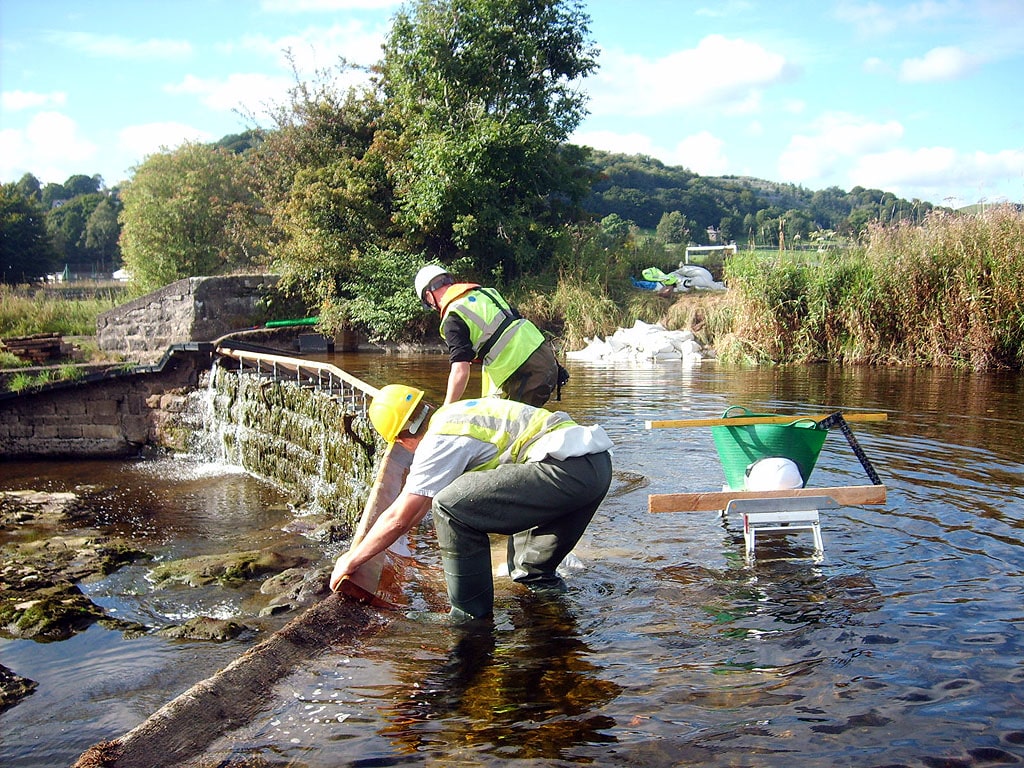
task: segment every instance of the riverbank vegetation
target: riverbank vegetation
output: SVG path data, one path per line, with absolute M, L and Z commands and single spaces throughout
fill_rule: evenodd
M 554 337 L 562 352 L 583 347 L 589 338 L 606 336 L 639 320 L 694 331 L 702 346 L 713 348 L 720 361 L 741 364 L 783 364 L 817 362 L 886 365 L 927 365 L 979 370 L 1024 368 L 1024 212 L 1007 204 L 969 215 L 935 211 L 921 223 L 871 224 L 863 241 L 855 247 L 796 252 L 746 251 L 706 265 L 729 286 L 726 292 L 677 293 L 667 297 L 635 287 L 630 278 L 651 264 L 667 267 L 680 255 L 671 247 L 632 228 L 612 238 L 598 226 L 574 230 L 574 237 L 565 237 L 549 268 L 501 285 L 519 309 Z M 56 291 L 0 286 L 0 337 L 52 333 L 88 338 L 95 333 L 96 316 L 121 301 L 113 289 L 71 299 Z M 436 316 L 415 307 L 407 275 L 420 263 L 407 257 L 407 265 L 380 282 L 380 293 L 362 296 L 378 327 L 411 344 L 424 339 L 436 328 Z M 382 266 L 371 260 L 360 265 L 371 273 Z M 405 307 L 399 315 L 378 309 L 392 305 Z M 2 367 L 15 368 L 20 361 L 2 362 Z
M 819 361 L 948 365 L 981 369 L 1022 366 L 1019 269 L 1022 261 L 1019 206 L 962 214 L 876 190 L 809 190 L 747 178 L 710 179 L 645 158 L 600 153 L 567 142 L 587 111 L 580 81 L 597 71 L 597 52 L 582 5 L 572 0 L 537 0 L 515 6 L 494 0 L 415 0 L 397 13 L 381 58 L 366 85 L 343 89 L 346 67 L 295 84 L 287 101 L 273 109 L 273 125 L 208 144 L 190 144 L 149 156 L 99 216 L 68 204 L 40 213 L 63 194 L 97 195 L 97 177 L 43 187 L 29 179 L 2 188 L 3 218 L 37 244 L 48 235 L 82 245 L 81 259 L 111 260 L 111 210 L 119 216 L 121 257 L 136 296 L 196 274 L 267 271 L 282 275 L 280 306 L 299 307 L 320 318 L 319 330 L 329 335 L 353 328 L 374 341 L 413 343 L 436 331 L 437 317 L 423 311 L 411 289 L 414 274 L 425 262 L 441 263 L 462 278 L 497 287 L 570 350 L 639 320 L 693 329 L 724 360 L 760 363 Z M 740 254 L 704 265 L 730 287 L 725 294 L 663 297 L 632 283 L 648 266 L 670 271 L 685 258 L 687 243 L 737 241 Z M 31 334 L 31 319 L 8 329 L 0 317 L 0 334 Z M 43 307 L 30 307 L 23 316 L 40 320 Z M 49 321 L 34 326 L 76 334 Z

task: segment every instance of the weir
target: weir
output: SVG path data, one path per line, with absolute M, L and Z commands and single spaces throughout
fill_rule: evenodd
M 232 431 L 220 435 L 232 461 L 258 475 L 266 476 L 292 490 L 311 486 L 309 501 L 318 505 L 345 504 L 348 531 L 363 532 L 400 492 L 409 461 L 375 449 L 381 444 L 368 424 L 366 409 L 377 389 L 334 366 L 260 350 L 226 347 L 217 347 L 218 363 L 211 371 L 211 382 L 206 394 L 214 414 L 229 414 Z M 379 630 L 388 623 L 387 613 L 375 611 L 368 604 L 374 596 L 352 589 L 329 595 L 209 679 L 203 680 L 159 709 L 138 726 L 115 740 L 98 743 L 81 755 L 74 768 L 154 768 L 189 764 L 216 738 L 249 722 L 266 705 L 275 685 L 300 662 L 351 642 L 359 635 Z M 380 581 L 385 592 L 389 586 L 397 595 L 413 563 L 409 558 L 396 554 L 382 559 Z M 362 498 L 366 505 L 356 517 L 350 514 Z M 395 553 L 405 551 L 404 537 L 394 545 Z M 364 482 L 376 464 L 377 471 L 372 484 Z
M 293 358 L 262 348 L 223 345 L 216 348 L 216 363 L 211 369 L 207 386 L 191 393 L 189 415 L 182 418 L 192 435 L 208 442 L 206 446 L 191 445 L 192 450 L 236 466 L 286 489 L 293 498 L 293 505 L 305 512 L 328 514 L 344 536 L 353 531 L 369 491 L 373 467 L 383 445 L 367 419 L 367 408 L 377 389 L 329 363 Z

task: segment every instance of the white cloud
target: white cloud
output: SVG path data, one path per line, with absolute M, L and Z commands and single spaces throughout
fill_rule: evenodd
M 883 60 L 877 57 L 871 57 L 862 62 L 862 70 L 868 74 L 872 74 L 885 75 L 889 73 L 889 67 Z
M 860 157 L 850 171 L 850 179 L 862 186 L 887 190 L 903 195 L 911 195 L 940 202 L 953 194 L 955 190 L 976 190 L 978 199 L 987 197 L 994 202 L 990 195 L 998 194 L 993 185 L 1004 185 L 1009 189 L 1014 181 L 1024 179 L 1024 150 L 1015 149 L 992 153 L 981 152 L 963 153 L 948 147 L 931 147 L 911 150 L 899 148 Z M 965 199 L 964 204 L 976 201 Z
M 670 166 L 682 166 L 702 175 L 720 175 L 727 172 L 728 161 L 723 152 L 725 142 L 706 130 L 680 140 L 673 149 L 659 146 L 647 135 L 639 133 L 622 134 L 611 131 L 576 132 L 571 138 L 572 143 L 609 152 L 633 155 L 645 155 L 656 158 Z
M 903 62 L 900 69 L 900 79 L 906 82 L 923 82 L 951 80 L 960 77 L 974 69 L 975 61 L 963 51 L 956 47 L 947 46 L 934 48 L 927 52 L 922 58 L 908 59 Z
M 571 138 L 572 143 L 582 146 L 588 146 L 608 152 L 627 154 L 639 154 L 651 156 L 655 156 L 656 150 L 650 137 L 646 135 L 638 133 L 621 134 L 613 131 L 588 131 L 575 133 Z
M 590 108 L 593 114 L 625 114 L 648 116 L 692 109 L 723 107 L 744 110 L 755 106 L 760 89 L 787 79 L 791 75 L 792 67 L 783 55 L 770 51 L 755 43 L 714 34 L 703 38 L 695 48 L 675 52 L 659 59 L 652 59 L 615 50 L 602 53 L 600 71 L 587 81 L 591 97 Z
M 178 59 L 190 56 L 193 50 L 191 44 L 185 40 L 174 40 L 152 39 L 140 41 L 116 35 L 100 35 L 77 33 L 54 33 L 49 36 L 50 41 L 93 56 L 123 59 Z
M 293 82 L 290 78 L 282 76 L 277 77 L 259 74 L 232 74 L 225 80 L 203 79 L 189 74 L 181 83 L 165 86 L 164 90 L 168 93 L 194 95 L 199 96 L 203 104 L 214 110 L 227 112 L 235 109 L 254 116 L 264 113 L 267 107 L 283 103 Z
M 15 90 L 3 92 L 0 101 L 0 107 L 5 111 L 17 111 L 44 107 L 61 106 L 66 103 L 67 94 L 63 92 L 38 93 Z
M 25 129 L 7 129 L 0 132 L 0 178 L 7 180 L 20 178 L 25 173 L 31 173 L 44 182 L 63 183 L 73 173 L 80 173 L 93 162 L 97 154 L 97 146 L 79 135 L 78 127 L 72 119 L 61 113 L 48 111 L 35 114 Z
M 852 25 L 859 35 L 866 38 L 877 38 L 921 26 L 962 12 L 962 4 L 957 0 L 919 0 L 898 8 L 893 3 L 869 2 L 856 2 L 852 0 L 844 0 L 836 5 L 834 14 L 838 21 Z
M 839 21 L 853 25 L 860 35 L 866 37 L 875 37 L 889 34 L 898 27 L 899 21 L 894 12 L 877 2 L 860 3 L 852 2 L 841 2 L 836 6 L 834 14 Z
M 188 141 L 201 142 L 209 142 L 218 139 L 207 132 L 188 125 L 172 122 L 157 122 L 126 127 L 120 131 L 118 135 L 120 146 L 124 154 L 136 158 L 136 162 L 142 162 L 146 156 L 165 149 L 174 149 Z
M 851 157 L 887 149 L 903 136 L 903 126 L 895 120 L 882 123 L 869 121 L 863 118 L 845 113 L 826 113 L 812 124 L 813 133 L 805 135 L 795 135 L 779 158 L 778 169 L 784 180 L 799 182 L 820 182 L 834 175 L 838 167 Z
M 673 150 L 669 151 L 665 157 L 665 161 L 670 165 L 681 165 L 701 175 L 721 175 L 727 172 L 728 166 L 728 160 L 723 152 L 724 146 L 724 141 L 707 131 L 702 131 L 680 141 Z
M 238 48 L 276 59 L 282 67 L 290 69 L 292 61 L 301 73 L 309 74 L 318 70 L 336 65 L 341 57 L 356 65 L 370 65 L 379 61 L 382 55 L 381 47 L 385 40 L 387 25 L 369 27 L 356 19 L 343 24 L 336 24 L 326 27 L 310 27 L 300 33 L 274 38 L 263 35 L 247 35 L 236 45 L 226 48 L 229 53 L 234 48 Z

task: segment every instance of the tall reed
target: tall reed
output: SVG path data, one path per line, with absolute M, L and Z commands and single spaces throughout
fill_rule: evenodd
M 724 357 L 778 363 L 822 360 L 882 364 L 910 364 L 981 369 L 1024 367 L 1024 213 L 1013 206 L 996 206 L 974 215 L 935 212 L 919 225 L 909 223 L 870 226 L 864 246 L 853 251 L 824 253 L 817 264 L 803 266 L 742 253 L 728 262 L 727 275 L 735 321 L 732 335 L 723 340 Z

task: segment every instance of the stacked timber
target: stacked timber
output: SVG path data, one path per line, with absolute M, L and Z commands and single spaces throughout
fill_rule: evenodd
M 38 365 L 44 365 L 62 360 L 72 355 L 74 351 L 73 345 L 65 343 L 61 335 L 56 333 L 34 335 L 25 337 L 11 338 L 0 340 L 0 351 L 7 351 L 22 359 Z

